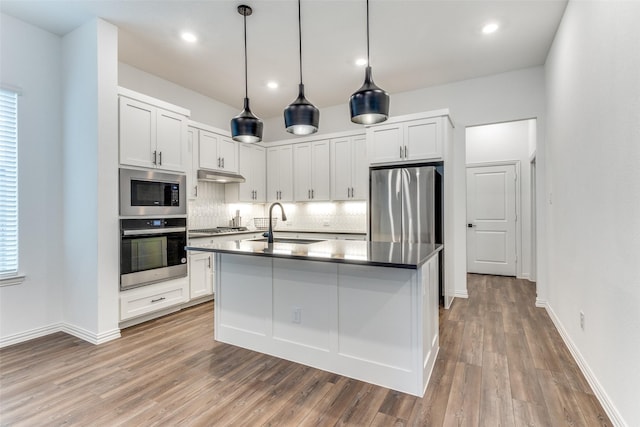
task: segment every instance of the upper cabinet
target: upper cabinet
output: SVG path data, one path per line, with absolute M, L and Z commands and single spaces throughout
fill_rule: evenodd
M 284 201 L 289 202 L 293 201 L 293 154 L 292 145 L 284 145 L 267 148 L 267 202 Z
M 366 200 L 368 196 L 368 167 L 366 153 L 366 139 L 364 135 L 349 137 L 331 139 L 331 181 L 332 185 L 331 192 L 331 196 L 333 200 Z
M 203 169 L 218 170 L 235 173 L 238 173 L 238 167 L 237 154 L 238 148 L 237 143 L 229 137 L 205 130 L 199 129 L 199 168 Z
M 305 143 L 301 143 L 293 144 L 293 165 L 294 201 L 329 201 L 331 196 L 330 191 L 330 140 L 321 140 Z
M 227 203 L 243 202 L 264 203 L 266 200 L 266 149 L 260 145 L 239 143 L 239 157 L 238 161 L 239 169 L 239 173 L 247 180 L 243 183 L 225 184 L 225 198 Z
M 413 116 L 398 117 L 394 118 L 392 123 L 371 126 L 367 128 L 367 138 L 369 153 L 369 160 L 371 164 L 403 163 L 421 161 L 443 161 L 443 153 L 444 127 L 450 125 L 448 116 L 417 118 Z
M 137 93 L 121 88 L 119 102 L 119 134 L 120 164 L 179 172 L 184 172 L 188 166 L 187 161 L 187 118 L 189 111 Z

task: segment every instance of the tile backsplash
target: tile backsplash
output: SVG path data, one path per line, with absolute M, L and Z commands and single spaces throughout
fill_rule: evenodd
M 346 202 L 319 202 L 297 203 L 282 203 L 288 220 L 283 223 L 278 207 L 274 208 L 273 216 L 278 218 L 276 230 L 344 232 L 366 232 L 366 201 L 350 201 Z M 254 218 L 267 217 L 270 204 L 230 203 L 225 203 L 225 185 L 208 182 L 198 182 L 198 199 L 189 201 L 189 228 L 193 229 L 229 226 L 231 220 L 239 210 L 242 221 L 241 225 L 247 227 L 251 230 L 255 229 Z

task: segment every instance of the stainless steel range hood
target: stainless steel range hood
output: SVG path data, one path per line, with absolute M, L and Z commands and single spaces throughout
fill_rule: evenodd
M 217 171 L 201 169 L 197 173 L 197 179 L 201 181 L 206 181 L 220 183 L 243 183 L 247 180 L 243 176 L 233 173 Z

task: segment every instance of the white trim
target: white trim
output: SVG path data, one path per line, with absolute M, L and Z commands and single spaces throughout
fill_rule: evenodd
M 451 126 L 455 128 L 455 126 L 451 118 L 450 111 L 447 107 L 443 109 L 441 109 L 424 112 L 409 114 L 393 117 L 391 117 L 387 120 L 383 122 L 375 124 L 367 125 L 366 124 L 365 128 L 373 127 L 390 124 L 416 120 L 420 119 L 440 117 L 447 117 L 451 125 Z
M 545 308 L 548 306 L 548 302 L 546 300 L 542 300 L 538 298 L 536 298 L 535 306 L 539 308 Z
M 59 323 L 33 329 L 19 333 L 0 338 L 0 348 L 20 343 L 37 338 L 55 333 L 62 331 L 63 323 Z
M 28 341 L 37 338 L 59 332 L 63 332 L 81 339 L 95 345 L 98 345 L 121 337 L 120 329 L 116 329 L 98 334 L 95 334 L 82 328 L 62 322 L 34 329 L 0 338 L 0 348 Z
M 190 117 L 191 113 L 190 110 L 147 95 L 119 86 L 118 89 L 118 95 L 149 104 L 163 109 L 168 110 L 187 117 Z
M 81 328 L 75 325 L 67 324 L 63 324 L 61 330 L 61 331 L 74 336 L 95 345 L 101 344 L 118 338 L 120 337 L 120 329 L 115 329 L 98 334 L 96 334 L 83 328 Z
M 21 96 L 23 95 L 23 91 L 21 87 L 15 86 L 11 84 L 0 82 L 0 89 L 1 89 L 13 92 L 17 94 L 17 96 Z
M 26 276 L 18 274 L 19 275 L 4 277 L 0 278 L 0 287 L 17 285 L 22 283 L 26 280 Z
M 467 299 L 469 298 L 467 290 L 461 291 L 462 290 L 458 290 L 454 292 L 454 298 L 462 298 Z
M 622 427 L 627 425 L 619 412 L 599 382 L 586 361 L 579 351 L 562 325 L 560 321 L 549 304 L 545 303 L 544 307 L 555 326 L 579 367 L 593 391 L 599 402 L 600 402 L 608 416 L 614 425 Z M 539 303 L 536 300 L 536 305 Z
M 188 127 L 196 128 L 196 129 L 208 131 L 225 137 L 231 138 L 231 134 L 229 130 L 225 130 L 209 125 L 191 120 L 188 120 Z

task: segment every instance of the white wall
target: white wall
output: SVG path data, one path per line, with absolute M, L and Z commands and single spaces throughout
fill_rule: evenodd
M 131 66 L 120 61 L 118 69 L 119 86 L 124 87 L 162 100 L 188 109 L 192 112 L 190 119 L 202 123 L 222 129 L 229 129 L 231 119 L 241 112 L 237 109 L 193 91 Z
M 98 342 L 118 337 L 118 296 L 119 282 L 118 241 L 118 200 L 117 70 L 117 28 L 101 20 L 92 20 L 63 37 L 63 92 L 64 96 L 63 181 L 64 225 L 63 248 L 65 256 L 64 320 L 71 332 L 91 342 Z
M 4 84 L 20 87 L 23 91 L 18 101 L 19 105 L 19 269 L 27 278 L 22 284 L 0 288 L 0 346 L 13 343 L 17 336 L 32 337 L 48 333 L 58 327 L 62 319 L 61 300 L 63 283 L 61 266 L 63 258 L 60 246 L 62 239 L 62 171 L 61 164 L 62 142 L 62 96 L 60 87 L 61 75 L 61 39 L 56 36 L 2 13 L 0 17 L 0 81 Z
M 455 195 L 453 219 L 455 227 L 454 255 L 453 259 L 455 272 L 453 277 L 456 296 L 466 296 L 466 179 L 464 159 L 465 155 L 465 128 L 469 126 L 533 118 L 537 118 L 537 135 L 538 151 L 544 147 L 545 101 L 544 71 L 542 67 L 535 67 L 526 69 L 407 92 L 391 94 L 390 107 L 391 116 L 402 115 L 445 108 L 449 108 L 455 125 L 454 134 L 454 167 L 452 173 L 454 181 Z M 320 134 L 359 129 L 350 122 L 348 106 L 346 102 L 337 106 L 321 109 Z M 264 141 L 284 140 L 291 137 L 284 129 L 281 117 L 264 120 L 265 132 Z M 544 260 L 538 260 L 538 298 L 544 300 L 545 288 L 545 269 Z M 544 153 L 539 153 L 537 158 L 538 164 L 538 188 L 544 188 L 544 171 L 545 162 Z M 539 253 L 545 250 L 545 225 L 543 217 L 537 224 Z
M 523 278 L 529 278 L 531 271 L 531 214 L 530 151 L 535 145 L 535 135 L 536 119 L 525 120 L 487 125 L 473 126 L 466 129 L 466 165 L 474 164 L 509 161 L 519 161 L 520 173 L 517 183 L 521 195 L 520 199 L 517 243 L 519 256 L 518 261 L 517 276 Z
M 639 426 L 640 422 L 640 262 L 640 28 L 640 2 L 584 2 L 570 1 L 546 63 L 548 105 L 547 151 L 553 162 L 546 167 L 552 204 L 547 204 L 549 235 L 549 279 L 548 308 L 617 425 Z M 580 330 L 579 311 L 585 313 L 585 329 Z

